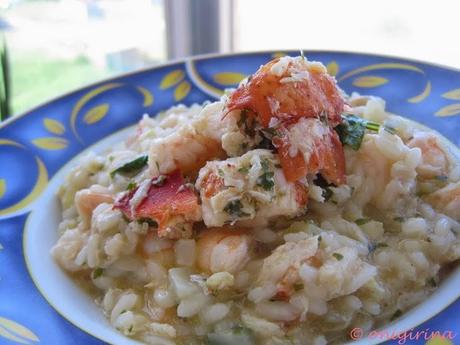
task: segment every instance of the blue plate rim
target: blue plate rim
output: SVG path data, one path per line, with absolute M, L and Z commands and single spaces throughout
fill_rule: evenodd
M 82 91 L 105 83 L 112 82 L 118 79 L 128 77 L 171 66 L 178 64 L 183 64 L 194 61 L 242 56 L 281 53 L 285 53 L 295 51 L 292 49 L 283 49 L 281 50 L 266 50 L 242 52 L 220 53 L 201 54 L 183 58 L 173 59 L 157 65 L 149 66 L 132 71 L 124 73 L 115 74 L 109 77 L 84 84 L 79 87 L 63 93 L 42 102 L 16 115 L 12 115 L 5 120 L 0 122 L 0 129 L 4 128 L 16 121 L 50 104 L 61 100 L 67 97 Z M 299 49 L 299 54 L 302 50 L 308 57 L 308 53 L 341 54 L 360 56 L 377 57 L 388 59 L 395 59 L 411 63 L 422 64 L 427 66 L 439 68 L 450 71 L 460 73 L 460 68 L 450 66 L 432 62 L 411 58 L 403 57 L 396 55 L 349 51 L 316 49 Z

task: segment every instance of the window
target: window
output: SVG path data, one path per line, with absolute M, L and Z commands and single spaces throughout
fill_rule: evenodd
M 0 0 L 1 12 L 1 25 L 6 41 L 9 63 L 9 70 L 11 87 L 10 106 L 13 114 L 18 113 L 58 95 L 81 86 L 115 74 L 129 71 L 166 60 L 165 30 L 163 1 L 157 0 Z
M 434 1 L 412 1 L 390 0 L 376 2 L 364 0 L 326 0 L 322 1 L 274 0 L 235 0 L 235 47 L 236 51 L 291 49 L 314 49 L 343 50 L 396 55 L 435 62 L 460 68 L 460 46 L 456 43 L 458 39 L 458 14 L 460 10 L 460 2 L 453 1 L 438 3 Z

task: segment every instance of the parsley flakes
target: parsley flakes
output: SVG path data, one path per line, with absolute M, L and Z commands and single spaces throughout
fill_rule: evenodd
M 242 206 L 241 200 L 232 200 L 225 206 L 223 210 L 231 216 L 235 218 L 237 218 L 249 216 L 250 215 L 246 213 L 242 210 L 243 208 L 243 204 Z
M 343 259 L 344 257 L 342 254 L 338 253 L 333 253 L 332 256 L 334 256 L 335 259 L 339 261 Z
M 92 273 L 92 278 L 95 279 L 96 279 L 103 275 L 104 269 L 99 267 L 95 269 Z
M 143 155 L 119 167 L 111 172 L 110 175 L 112 178 L 117 174 L 124 175 L 128 175 L 137 173 L 145 167 L 148 163 L 148 157 L 147 155 Z
M 264 159 L 262 160 L 261 161 L 261 165 L 263 172 L 259 177 L 257 180 L 257 185 L 261 187 L 265 190 L 268 191 L 272 190 L 275 184 L 274 179 L 274 172 L 270 170 L 270 163 L 268 159 Z
M 343 145 L 348 145 L 354 150 L 359 150 L 365 133 L 366 129 L 374 131 L 378 131 L 380 125 L 374 122 L 366 120 L 354 115 L 345 115 L 347 116 L 342 116 L 343 122 L 335 128 Z
M 371 221 L 371 219 L 367 218 L 362 218 L 355 220 L 355 223 L 358 225 L 363 225 Z

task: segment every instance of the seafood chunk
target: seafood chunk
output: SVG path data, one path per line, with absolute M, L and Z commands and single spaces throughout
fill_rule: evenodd
M 200 234 L 197 244 L 196 250 L 197 254 L 197 264 L 200 269 L 206 272 L 213 272 L 211 273 L 224 272 L 235 273 L 243 268 L 250 258 L 250 250 L 252 242 L 252 238 L 244 234 L 244 230 L 240 229 L 234 229 L 219 228 L 215 229 L 209 229 Z
M 319 119 L 301 119 L 297 123 L 279 131 L 280 135 L 273 139 L 273 143 L 278 150 L 281 164 L 287 180 L 291 182 L 300 179 L 308 174 L 313 175 L 321 173 L 328 182 L 338 185 L 345 183 L 345 159 L 342 145 L 337 133 L 331 128 L 324 125 Z
M 284 177 L 277 156 L 268 150 L 258 149 L 249 152 L 240 157 L 228 159 L 224 161 L 216 161 L 208 162 L 206 166 L 201 169 L 195 186 L 201 193 L 203 220 L 207 226 L 221 226 L 227 223 L 252 220 L 251 225 L 257 224 L 261 225 L 266 224 L 269 219 L 281 216 L 292 217 L 303 213 L 306 209 L 308 190 L 306 181 L 302 182 L 288 183 Z
M 325 68 L 322 64 L 308 61 L 302 57 L 293 58 L 285 57 L 280 59 L 276 59 L 261 67 L 249 80 L 230 95 L 227 104 L 227 111 L 240 110 L 254 119 L 253 130 L 259 127 L 270 130 L 270 139 L 280 155 L 280 161 L 287 181 L 293 182 L 305 177 L 309 174 L 313 176 L 319 172 L 331 183 L 338 185 L 345 183 L 345 162 L 343 148 L 339 138 L 333 128 L 342 122 L 341 114 L 344 110 L 345 103 L 333 77 L 328 75 Z
M 177 170 L 168 175 L 160 175 L 159 177 L 144 181 L 140 186 L 125 194 L 115 203 L 114 208 L 120 209 L 128 219 L 145 220 L 150 220 L 156 222 L 158 229 L 158 237 L 178 238 L 191 236 L 193 222 L 201 220 L 201 212 L 197 196 L 193 190 L 185 184 L 180 171 Z
M 195 176 L 199 169 L 209 160 L 223 158 L 225 157 L 225 152 L 222 146 L 222 136 L 236 126 L 236 120 L 230 116 L 222 120 L 223 115 L 222 111 L 223 105 L 219 101 L 208 105 L 200 112 L 190 119 L 182 119 L 181 125 L 172 126 L 171 128 L 167 127 L 159 136 L 151 139 L 149 147 L 149 169 L 152 176 L 157 176 L 161 174 L 166 174 L 178 169 L 185 175 Z M 171 119 L 165 118 L 160 124 L 166 122 L 165 126 L 171 126 L 168 123 Z
M 294 286 L 300 279 L 299 275 L 299 271 L 301 264 L 310 261 L 315 263 L 315 255 L 318 249 L 318 237 L 316 236 L 305 240 L 301 240 L 297 242 L 288 242 L 276 248 L 271 255 L 264 259 L 262 268 L 257 280 L 257 284 L 261 286 L 273 283 L 276 287 L 276 296 L 281 299 L 286 299 L 295 291 Z
M 417 171 L 423 178 L 429 178 L 446 175 L 448 171 L 448 160 L 444 151 L 441 147 L 436 136 L 430 133 L 418 131 L 413 134 L 413 138 L 406 145 L 412 148 L 416 147 L 420 148 L 422 152 L 422 163 L 417 167 Z
M 341 115 L 345 103 L 333 77 L 327 74 L 327 69 L 320 63 L 307 61 L 304 57 L 284 57 L 275 59 L 263 66 L 249 79 L 247 83 L 240 86 L 235 92 L 230 95 L 227 105 L 229 111 L 237 109 L 241 110 L 246 109 L 254 112 L 263 127 L 269 127 L 273 119 L 280 121 L 295 121 L 302 117 L 318 118 L 322 115 L 326 117 L 331 126 L 335 126 L 341 123 Z
M 149 153 L 149 161 L 154 162 L 150 167 L 150 171 L 155 175 L 169 173 L 176 169 L 180 169 L 186 175 L 192 175 L 198 171 L 201 167 L 205 165 L 206 161 L 225 157 L 225 153 L 222 148 L 220 142 L 196 133 L 192 130 L 185 127 L 165 138 L 158 139 L 151 145 Z
M 449 216 L 458 221 L 460 220 L 460 181 L 455 183 L 451 183 L 443 188 L 436 191 L 426 196 L 424 200 L 430 203 L 434 207 L 441 212 Z
M 376 275 L 376 268 L 362 260 L 359 256 L 367 254 L 367 248 L 361 249 L 351 246 L 354 241 L 330 231 L 322 231 L 320 236 L 309 237 L 304 233 L 296 234 L 301 238 L 306 238 L 287 242 L 274 250 L 270 256 L 264 259 L 263 265 L 255 285 L 261 289 L 266 289 L 271 286 L 271 296 L 263 296 L 268 299 L 272 297 L 283 300 L 289 299 L 294 293 L 302 291 L 304 295 L 326 301 L 341 296 L 353 293 Z
M 76 208 L 78 213 L 82 219 L 86 227 L 90 226 L 92 213 L 95 208 L 99 205 L 103 203 L 113 203 L 114 199 L 113 197 L 105 187 L 97 185 L 93 185 L 88 189 L 83 189 L 79 191 L 75 194 L 75 202 Z

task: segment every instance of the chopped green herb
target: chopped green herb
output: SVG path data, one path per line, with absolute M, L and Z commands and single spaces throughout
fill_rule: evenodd
M 149 218 L 140 218 L 136 221 L 140 224 L 146 223 L 150 226 L 148 227 L 158 227 L 158 223 L 154 220 Z
M 246 150 L 248 147 L 248 143 L 245 142 L 241 144 L 241 148 L 242 150 Z
M 399 308 L 392 316 L 390 320 L 392 321 L 398 318 L 402 315 L 402 312 Z
M 436 287 L 437 285 L 437 283 L 434 277 L 432 277 L 427 280 L 427 284 L 431 286 L 432 287 Z
M 225 175 L 223 170 L 219 168 L 218 171 L 218 173 L 220 177 L 224 177 Z
M 130 191 L 134 190 L 137 186 L 138 185 L 134 182 L 130 182 L 127 187 L 127 190 Z
M 384 125 L 383 127 L 385 131 L 386 131 L 391 134 L 395 134 L 396 133 L 396 129 L 387 125 Z
M 379 248 L 389 247 L 388 246 L 388 244 L 381 242 L 374 244 L 369 244 L 369 252 L 372 252 Z
M 403 222 L 404 221 L 404 217 L 403 217 L 397 216 L 399 217 L 394 217 L 393 220 L 397 222 Z
M 367 218 L 362 218 L 355 220 L 355 223 L 358 225 L 363 225 L 371 221 L 371 219 Z
M 335 259 L 339 261 L 343 259 L 343 255 L 339 253 L 334 253 L 331 255 L 333 255 Z
M 274 173 L 272 172 L 264 172 L 257 180 L 257 185 L 261 187 L 265 190 L 268 191 L 272 190 L 275 184 L 274 179 Z
M 444 182 L 448 180 L 448 176 L 442 175 L 437 175 L 439 176 L 435 176 L 435 179 L 439 181 L 443 181 Z
M 379 130 L 380 126 L 380 124 L 372 121 L 362 119 L 365 123 L 365 125 L 366 129 L 377 132 Z
M 262 160 L 261 161 L 261 165 L 263 172 L 263 174 L 259 177 L 257 181 L 257 185 L 262 187 L 264 190 L 268 191 L 273 189 L 275 183 L 273 177 L 274 177 L 274 173 L 270 170 L 270 162 L 268 159 L 264 159 Z
M 321 195 L 324 199 L 324 201 L 329 201 L 330 197 L 331 199 L 333 194 L 335 194 L 331 192 L 333 191 L 328 187 L 324 187 L 322 193 L 321 191 Z
M 131 325 L 128 330 L 129 333 L 132 333 L 133 329 L 133 325 Z
M 254 124 L 254 120 L 253 118 L 249 116 L 249 110 L 243 109 L 240 114 L 240 118 L 237 122 L 237 126 L 243 130 L 245 134 L 251 137 L 255 136 Z
M 243 326 L 239 325 L 238 325 L 232 328 L 233 335 L 234 334 L 238 334 L 236 335 L 243 334 L 252 333 L 251 330 Z
M 103 275 L 104 269 L 99 267 L 95 269 L 92 274 L 92 278 L 95 279 L 96 279 Z
M 354 116 L 348 116 L 344 117 L 344 121 L 339 125 L 335 128 L 343 145 L 348 145 L 355 150 L 359 149 L 365 133 L 365 124 L 358 117 Z
M 326 202 L 331 198 L 333 194 L 332 190 L 328 187 L 324 187 L 326 188 L 323 188 L 322 192 L 322 196 Z
M 114 158 L 113 156 L 109 156 L 108 158 L 110 162 L 113 162 Z
M 270 163 L 268 159 L 263 159 L 261 162 L 261 166 L 264 172 L 267 172 L 268 171 L 270 167 Z
M 154 186 L 158 186 L 158 187 L 163 185 L 167 178 L 165 175 L 161 175 L 153 179 L 152 180 L 152 185 Z
M 123 314 L 127 312 L 127 310 L 126 309 L 122 310 L 123 311 L 119 314 Z
M 374 131 L 378 131 L 380 125 L 374 122 L 366 120 L 354 115 L 345 115 L 347 116 L 342 116 L 343 122 L 335 128 L 339 136 L 341 142 L 345 145 L 352 147 L 352 149 L 357 150 L 361 147 L 361 143 L 365 133 L 365 128 Z
M 428 192 L 419 190 L 419 191 L 416 192 L 416 196 L 421 198 L 422 197 L 430 193 Z
M 279 135 L 279 134 L 276 128 L 272 127 L 268 127 L 270 128 L 264 128 L 260 130 L 260 131 L 262 135 L 263 136 L 268 139 L 270 140 L 274 139 L 272 138 Z
M 318 246 L 320 244 L 322 240 L 322 236 L 318 236 Z
M 304 284 L 302 283 L 295 283 L 294 286 L 293 285 L 295 291 L 299 291 L 303 289 L 304 289 Z
M 242 206 L 241 200 L 234 200 L 232 201 L 231 201 L 225 206 L 223 210 L 233 217 L 236 218 L 245 217 L 250 215 L 242 211 L 243 205 Z
M 147 165 L 148 161 L 148 157 L 147 155 L 143 155 L 119 167 L 111 172 L 110 175 L 112 178 L 117 174 L 126 175 L 133 174 L 137 173 Z
M 238 172 L 245 174 L 247 174 L 249 172 L 250 168 L 251 167 L 246 166 L 248 167 L 242 167 L 238 169 Z

